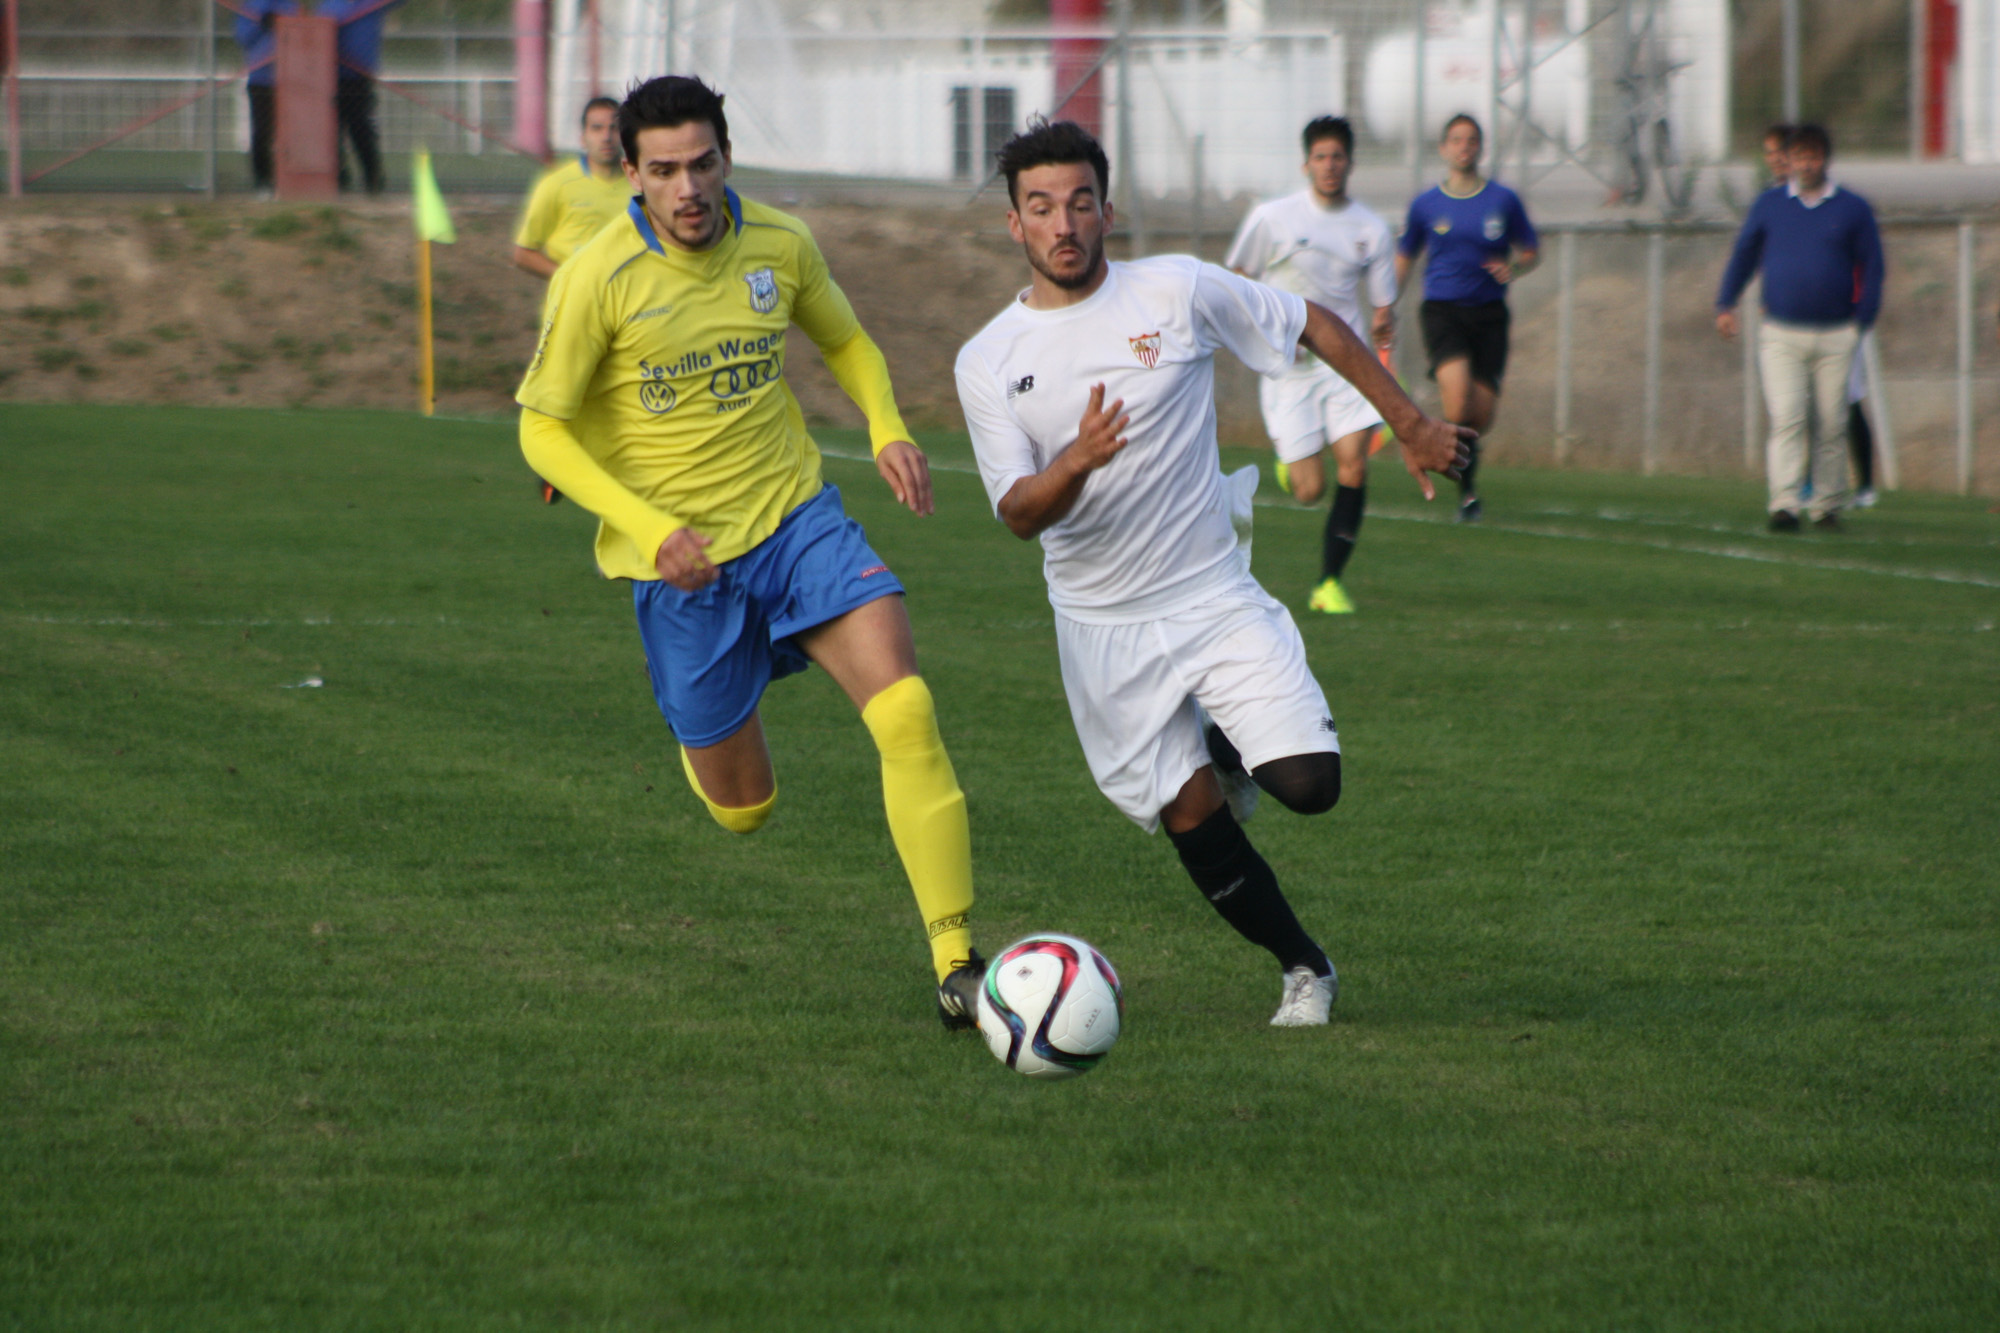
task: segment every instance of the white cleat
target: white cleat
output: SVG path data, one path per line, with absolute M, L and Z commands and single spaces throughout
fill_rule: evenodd
M 1331 971 L 1324 977 L 1316 976 L 1309 967 L 1299 966 L 1285 973 L 1282 1002 L 1271 1021 L 1271 1026 L 1290 1027 L 1327 1025 L 1330 1009 L 1338 993 L 1338 973 Z
M 1248 822 L 1256 813 L 1262 791 L 1235 755 L 1234 748 L 1198 702 L 1195 706 L 1198 723 L 1232 817 L 1240 825 Z M 1218 743 L 1223 753 L 1218 755 Z
M 1226 772 L 1218 765 L 1215 770 L 1222 787 L 1226 802 L 1236 823 L 1243 826 L 1255 815 L 1262 792 L 1249 773 L 1241 768 Z

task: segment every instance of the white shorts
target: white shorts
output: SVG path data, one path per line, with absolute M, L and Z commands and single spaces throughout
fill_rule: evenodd
M 1211 762 L 1196 704 L 1223 729 L 1249 769 L 1295 753 L 1339 753 L 1338 733 L 1324 694 L 1309 668 L 1302 640 L 1290 613 L 1247 574 L 1215 598 L 1165 618 L 1128 624 L 1089 624 L 1054 615 L 1061 673 L 1077 733 L 1097 786 L 1122 812 L 1149 832 L 1157 830 L 1160 810 L 1173 800 L 1193 774 Z
M 1381 415 L 1353 386 L 1324 365 L 1308 375 L 1288 375 L 1279 379 L 1263 378 L 1260 382 L 1260 403 L 1266 427 L 1280 461 L 1291 464 L 1313 456 L 1329 444 L 1348 435 L 1381 424 Z

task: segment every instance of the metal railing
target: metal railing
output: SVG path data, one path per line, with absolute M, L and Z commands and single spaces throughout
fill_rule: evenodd
M 1715 333 L 1713 300 L 1738 227 L 1729 221 L 1544 224 L 1542 268 L 1513 287 L 1514 342 L 1500 424 L 1510 447 L 1555 463 L 1629 467 L 1648 475 L 1667 470 L 1763 475 L 1766 431 L 1757 348 L 1760 293 L 1754 282 L 1738 304 L 1743 326 L 1734 348 Z M 1981 293 L 1979 231 L 2000 225 L 1992 216 L 1883 218 L 1881 226 L 1889 270 L 1876 334 L 1864 343 L 1864 367 L 1881 484 L 1968 492 L 2000 487 L 2000 477 L 1980 472 L 1979 438 L 2000 426 L 2000 375 L 1994 367 L 1994 313 Z M 1416 296 L 1407 292 L 1398 366 L 1413 385 L 1423 377 L 1421 345 L 1413 327 Z

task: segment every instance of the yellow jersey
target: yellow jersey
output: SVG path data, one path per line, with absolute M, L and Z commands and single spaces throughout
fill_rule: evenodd
M 585 157 L 581 153 L 546 171 L 533 186 L 514 240 L 518 246 L 539 251 L 560 265 L 608 223 L 621 216 L 634 193 L 621 168 L 613 180 L 602 179 L 592 173 Z
M 516 398 L 523 407 L 566 423 L 586 456 L 537 464 L 546 481 L 582 500 L 610 481 L 623 491 L 595 511 L 622 513 L 623 528 L 601 521 L 596 541 L 597 564 L 610 577 L 655 580 L 654 553 L 666 534 L 685 525 L 711 539 L 706 557 L 717 564 L 747 552 L 772 534 L 786 514 L 821 491 L 821 458 L 783 376 L 788 326 L 795 323 L 817 345 L 867 412 L 876 444 L 909 437 L 895 409 L 885 371 L 804 223 L 725 190 L 728 221 L 723 237 L 707 250 L 692 252 L 662 244 L 637 198 L 629 202 L 625 219 L 605 228 L 560 268 L 549 291 L 540 341 Z M 862 348 L 872 369 L 857 375 L 843 366 Z

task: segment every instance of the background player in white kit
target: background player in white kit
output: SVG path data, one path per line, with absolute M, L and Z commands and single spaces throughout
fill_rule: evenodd
M 1393 236 L 1383 219 L 1345 194 L 1352 161 L 1353 131 L 1345 118 L 1326 116 L 1311 121 L 1302 132 L 1308 188 L 1259 206 L 1245 219 L 1224 262 L 1228 268 L 1324 306 L 1384 350 L 1392 343 L 1396 294 Z M 1354 608 L 1340 581 L 1357 539 L 1365 507 L 1366 469 L 1370 439 L 1382 416 L 1356 389 L 1318 358 L 1300 357 L 1286 374 L 1260 380 L 1261 413 L 1278 459 L 1280 483 L 1303 503 L 1314 504 L 1325 490 L 1324 450 L 1330 447 L 1335 457 L 1337 486 L 1323 535 L 1321 576 L 1308 601 L 1310 610 L 1330 614 L 1351 613 Z M 1372 315 L 1363 323 L 1363 277 Z
M 1213 353 L 1225 347 L 1264 375 L 1283 373 L 1301 344 L 1333 365 L 1384 411 L 1427 498 L 1434 493 L 1425 468 L 1451 473 L 1469 456 L 1470 432 L 1423 416 L 1345 323 L 1324 308 L 1183 255 L 1107 264 L 1109 162 L 1095 139 L 1073 123 L 1033 123 L 999 152 L 1010 195 L 1009 227 L 1033 268 L 1032 285 L 960 351 L 955 377 L 983 479 L 998 516 L 1019 537 L 1041 536 L 1066 696 L 1095 782 L 1123 813 L 1150 831 L 1163 824 L 1190 877 L 1231 926 L 1278 958 L 1285 989 L 1273 1025 L 1323 1025 L 1339 985 L 1331 962 L 1299 923 L 1272 873 L 1230 812 L 1217 771 L 1218 763 L 1302 814 L 1330 810 L 1341 794 L 1338 733 L 1291 616 L 1256 583 L 1238 552 L 1217 451 Z

